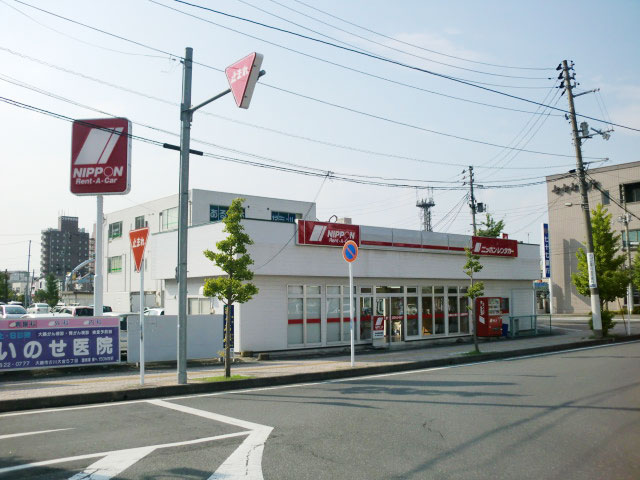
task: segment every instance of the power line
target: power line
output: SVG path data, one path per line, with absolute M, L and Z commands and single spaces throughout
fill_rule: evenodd
M 361 70 L 300 51 L 250 34 L 212 21 L 204 18 L 169 6 L 158 2 L 154 0 L 148 0 L 152 3 L 167 9 L 218 27 L 259 41 L 305 57 L 309 58 L 349 71 L 397 85 L 423 92 L 432 94 L 460 101 L 498 109 L 523 113 L 535 113 L 530 111 L 481 102 L 451 95 L 405 83 L 375 74 Z M 194 62 L 195 64 L 221 72 L 224 70 L 211 67 L 205 64 Z M 296 92 L 290 92 L 294 95 L 298 95 Z M 554 114 L 554 116 L 563 116 L 560 114 Z M 263 86 L 269 83 L 262 82 Z
M 571 155 L 559 154 L 522 149 L 515 149 L 511 147 L 458 136 L 424 128 L 361 111 L 294 92 L 261 82 L 261 85 L 329 106 L 406 127 L 470 142 L 483 144 L 490 146 L 549 156 L 566 157 L 571 158 Z M 359 152 L 393 158 L 400 158 L 427 163 L 446 165 L 455 165 L 464 167 L 466 165 L 441 161 L 425 160 L 378 152 L 321 141 L 286 133 L 273 129 L 258 126 L 245 122 L 230 120 L 236 123 L 252 126 L 294 137 L 313 141 L 327 145 Z M 10 53 L 48 66 L 96 82 L 131 93 L 174 106 L 179 104 L 110 83 L 51 64 L 13 51 L 0 46 L 0 49 Z M 224 117 L 202 111 L 203 114 L 225 119 Z M 603 160 L 597 157 L 583 157 L 588 159 Z M 567 165 L 550 165 L 547 167 L 563 167 Z M 514 169 L 529 169 L 520 167 L 514 167 Z
M 381 57 L 372 56 L 379 60 L 396 64 L 400 66 L 443 78 L 477 88 L 511 98 L 538 105 L 541 103 L 535 101 L 482 86 L 479 82 L 468 82 L 460 79 L 417 67 L 412 66 Z M 26 6 L 33 8 L 56 17 L 122 40 L 161 53 L 177 58 L 183 59 L 183 57 L 149 46 L 140 42 L 134 41 L 105 31 L 48 11 L 34 6 L 20 0 L 14 0 L 14 1 Z M 211 9 L 186 2 L 182 0 L 174 0 L 174 1 L 223 15 L 249 22 L 250 20 L 228 14 Z M 574 113 L 577 116 L 605 123 L 606 121 L 578 113 Z M 636 131 L 640 131 L 640 129 L 614 123 L 610 124 L 623 128 Z M 564 113 L 571 113 L 566 110 L 560 108 L 542 105 Z M 222 70 L 205 64 L 197 64 L 217 71 L 222 71 Z M 309 37 L 309 39 L 330 45 L 330 43 Z M 353 52 L 362 55 L 370 56 L 372 55 L 357 51 Z M 337 45 L 332 45 L 338 48 L 348 50 L 348 48 Z M 261 24 L 267 28 L 277 28 Z M 288 33 L 301 36 L 292 32 L 284 31 Z M 154 3 L 158 3 L 153 0 L 149 0 Z
M 378 42 L 328 23 L 306 14 L 274 0 L 269 0 L 273 3 L 301 15 L 355 37 L 385 48 L 426 61 L 453 68 L 480 74 L 507 78 L 537 80 L 549 80 L 554 79 L 551 77 L 533 77 L 512 75 L 498 74 L 459 66 L 443 62 L 419 55 Z M 244 0 L 236 0 L 242 3 L 274 17 L 304 29 L 355 48 L 359 47 L 345 42 L 299 24 L 254 5 Z M 373 53 L 370 51 L 359 49 L 368 53 Z
M 533 70 L 553 70 L 553 67 L 523 67 L 494 64 L 460 57 L 430 49 L 394 38 L 352 22 L 346 20 L 340 17 L 331 14 L 299 0 L 293 0 L 296 2 L 306 6 L 311 9 L 319 12 L 348 24 L 390 40 L 409 46 L 446 57 L 464 61 L 471 63 L 508 69 Z

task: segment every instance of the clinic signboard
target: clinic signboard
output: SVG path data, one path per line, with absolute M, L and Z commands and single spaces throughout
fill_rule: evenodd
M 0 371 L 77 366 L 118 363 L 120 359 L 119 330 L 119 318 L 75 317 L 50 317 L 48 318 L 25 318 L 6 320 L 0 320 Z
M 297 244 L 302 245 L 313 245 L 342 247 L 348 241 L 353 241 L 356 245 L 360 246 L 360 227 L 357 225 L 312 221 L 298 220 L 298 227 Z
M 474 236 L 472 239 L 472 254 L 489 256 L 512 257 L 518 257 L 518 245 L 517 240 L 506 239 L 502 238 L 480 237 Z
M 549 231 L 549 227 L 547 223 L 542 223 L 542 236 L 543 242 L 542 246 L 543 270 L 543 278 L 550 278 L 550 252 Z

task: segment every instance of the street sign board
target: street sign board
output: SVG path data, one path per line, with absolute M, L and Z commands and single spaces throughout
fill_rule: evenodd
M 72 131 L 71 165 L 70 186 L 71 193 L 78 195 L 94 195 L 125 194 L 129 192 L 130 188 L 131 154 L 131 122 L 125 118 L 104 118 L 98 119 L 77 120 L 73 122 Z
M 478 255 L 510 257 L 518 257 L 518 244 L 517 240 L 486 237 L 482 237 L 472 236 L 472 253 Z
M 130 231 L 129 233 L 132 250 L 135 263 L 136 271 L 140 271 L 143 257 L 147 242 L 149 233 L 149 227 L 145 227 L 139 229 Z
M 263 59 L 264 55 L 254 52 L 226 68 L 225 71 L 230 87 L 238 107 L 248 109 L 258 77 Z
M 350 240 L 344 244 L 342 251 L 343 257 L 346 262 L 350 263 L 356 260 L 358 255 L 358 246 L 354 241 Z
M 297 244 L 302 245 L 313 245 L 342 247 L 347 240 L 351 240 L 359 245 L 360 241 L 360 229 L 359 225 L 298 220 L 298 227 Z
M 543 278 L 550 278 L 550 250 L 549 231 L 549 227 L 547 223 L 542 223 L 542 228 L 543 246 L 542 244 L 543 252 Z

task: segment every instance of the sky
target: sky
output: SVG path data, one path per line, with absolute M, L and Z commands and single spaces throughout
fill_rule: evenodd
M 575 62 L 576 92 L 601 89 L 576 98 L 576 112 L 599 120 L 587 120 L 592 128 L 608 129 L 608 121 L 640 130 L 640 56 L 637 52 L 640 3 L 636 1 L 572 2 L 320 0 L 193 0 L 192 5 L 168 0 L 0 0 L 0 163 L 2 170 L 0 213 L 0 269 L 26 270 L 31 239 L 31 270 L 40 271 L 40 231 L 57 226 L 58 215 L 78 216 L 81 227 L 91 232 L 96 219 L 96 197 L 76 196 L 69 192 L 71 123 L 59 117 L 81 119 L 117 116 L 132 120 L 134 135 L 166 143 L 179 144 L 182 57 L 187 46 L 194 49 L 192 103 L 198 103 L 228 88 L 224 68 L 254 51 L 263 54 L 266 75 L 258 81 L 249 109 L 238 109 L 230 94 L 208 105 L 193 115 L 192 147 L 227 159 L 191 156 L 190 188 L 195 188 L 316 202 L 318 220 L 350 216 L 354 224 L 421 229 L 417 199 L 433 197 L 433 231 L 468 234 L 472 232 L 468 193 L 468 166 L 474 166 L 476 197 L 496 219 L 503 219 L 510 238 L 532 243 L 540 242 L 540 224 L 548 218 L 545 176 L 576 168 L 570 126 L 563 113 L 546 107 L 569 108 L 557 85 L 557 65 L 564 59 Z M 177 193 L 179 153 L 134 139 L 130 194 L 104 197 L 106 213 Z M 585 142 L 582 153 L 591 167 L 639 161 L 639 132 L 616 126 L 609 141 L 596 137 Z M 269 166 L 282 165 L 314 175 L 284 172 L 229 160 L 248 160 Z M 361 183 L 341 181 L 347 175 Z

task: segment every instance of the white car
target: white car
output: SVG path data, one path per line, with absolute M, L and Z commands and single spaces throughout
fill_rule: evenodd
M 28 312 L 22 306 L 18 305 L 0 305 L 0 317 L 6 319 L 21 318 L 25 316 Z
M 164 315 L 164 308 L 146 308 L 144 312 L 144 315 L 155 316 Z
M 27 308 L 27 313 L 32 314 L 42 314 L 49 313 L 52 311 L 47 303 L 35 303 L 33 304 Z

